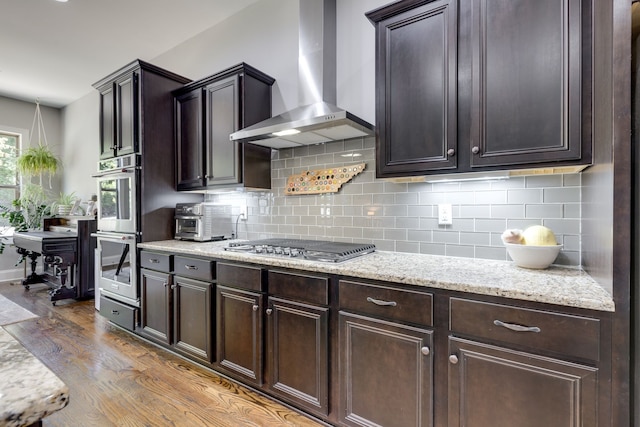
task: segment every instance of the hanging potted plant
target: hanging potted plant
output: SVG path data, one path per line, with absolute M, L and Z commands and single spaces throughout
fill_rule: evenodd
M 22 175 L 26 177 L 39 176 L 40 182 L 42 186 L 42 174 L 49 174 L 49 186 L 51 189 L 51 177 L 56 173 L 60 166 L 60 160 L 53 154 L 48 145 L 45 131 L 38 100 L 36 100 L 36 110 L 30 136 L 30 145 L 34 134 L 34 128 L 37 121 L 38 145 L 29 147 L 17 158 L 16 163 L 17 171 Z

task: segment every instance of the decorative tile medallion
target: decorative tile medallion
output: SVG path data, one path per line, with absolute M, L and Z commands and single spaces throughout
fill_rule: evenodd
M 337 192 L 346 183 L 365 169 L 366 163 L 351 165 L 325 169 L 305 171 L 299 174 L 289 176 L 287 182 L 286 195 L 295 195 L 314 194 L 333 193 Z

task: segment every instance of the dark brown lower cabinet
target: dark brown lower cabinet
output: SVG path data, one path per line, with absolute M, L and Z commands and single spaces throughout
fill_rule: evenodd
M 173 278 L 172 274 L 145 269 L 141 269 L 140 273 L 141 281 L 140 292 L 141 310 L 140 327 L 139 332 L 145 336 L 159 342 L 167 345 L 171 345 L 172 327 L 172 300 L 171 289 Z
M 343 424 L 349 426 L 381 426 L 390 427 L 433 426 L 433 363 L 432 350 L 433 334 L 430 330 L 398 324 L 365 316 L 357 315 L 341 311 L 339 315 L 340 345 L 340 400 L 342 405 L 340 417 Z
M 226 373 L 254 385 L 261 386 L 263 382 L 263 331 L 264 293 L 218 285 L 216 293 L 217 317 L 217 367 Z
M 289 402 L 314 413 L 324 415 L 328 415 L 328 334 L 329 308 L 291 301 L 269 296 L 267 307 L 267 352 L 268 386 L 271 392 Z
M 171 346 L 174 350 L 190 358 L 207 363 L 211 363 L 213 354 L 212 335 L 212 283 L 204 282 L 151 270 L 141 269 L 141 317 L 139 333 L 144 336 L 165 345 Z
M 172 288 L 174 331 L 172 343 L 175 350 L 189 357 L 210 363 L 213 356 L 213 337 L 212 292 L 213 284 L 183 277 L 175 276 L 173 282 Z
M 448 425 L 452 427 L 464 426 L 469 427 L 592 427 L 597 426 L 598 388 L 598 369 L 592 367 L 462 339 L 450 337 L 449 344 L 448 404 L 449 408 Z

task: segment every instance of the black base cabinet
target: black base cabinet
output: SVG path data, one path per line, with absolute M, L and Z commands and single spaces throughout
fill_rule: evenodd
M 450 342 L 449 397 L 449 427 L 467 426 L 520 427 L 594 427 L 598 425 L 597 416 L 598 370 L 592 367 L 485 344 L 451 337 Z
M 221 260 L 203 259 L 142 250 L 141 255 L 142 296 L 139 335 L 327 423 L 338 426 L 430 427 L 434 426 L 505 427 L 611 427 L 608 384 L 611 377 L 611 333 L 607 331 L 611 313 L 413 286 Z M 106 310 L 120 313 L 120 306 L 105 306 Z M 113 321 L 130 318 L 115 315 Z
M 267 387 L 273 394 L 294 405 L 319 416 L 328 416 L 329 409 L 329 278 L 271 270 L 268 274 L 269 295 L 267 304 L 266 375 Z
M 141 335 L 167 347 L 193 360 L 207 364 L 213 361 L 213 340 L 212 336 L 213 326 L 213 261 L 141 251 L 141 267 L 140 273 L 141 283 L 140 290 L 141 296 L 140 325 L 137 332 Z
M 218 262 L 217 267 L 218 284 L 216 290 L 216 355 L 216 367 L 230 376 L 258 387 L 263 384 L 264 335 L 263 328 L 264 306 L 265 296 L 264 292 L 263 269 L 251 266 L 229 264 Z
M 426 326 L 432 326 L 432 298 L 430 294 L 407 291 L 366 283 L 341 280 L 339 284 L 340 306 L 339 318 L 340 386 L 340 421 L 345 426 L 433 426 L 433 331 Z M 424 326 L 412 326 L 417 322 Z

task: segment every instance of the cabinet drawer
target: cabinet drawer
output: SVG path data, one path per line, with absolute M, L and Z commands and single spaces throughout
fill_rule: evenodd
M 328 278 L 283 272 L 269 271 L 268 280 L 269 294 L 295 300 L 313 303 L 323 305 L 329 305 L 328 297 L 329 293 L 329 282 Z
M 153 252 L 143 250 L 140 254 L 140 267 L 169 273 L 172 271 L 172 267 L 173 255 L 165 254 L 161 254 Z
M 577 316 L 515 307 L 455 298 L 450 298 L 450 332 L 469 335 L 503 343 L 519 345 L 538 350 L 545 350 L 566 355 L 595 361 L 599 361 L 599 349 L 600 323 L 598 319 Z
M 100 314 L 114 323 L 130 331 L 134 331 L 136 308 L 121 303 L 102 296 L 100 298 Z
M 223 263 L 217 263 L 217 278 L 218 284 L 251 290 L 261 292 L 263 291 L 262 269 L 258 267 Z
M 211 281 L 215 278 L 214 271 L 214 263 L 212 260 L 208 260 L 179 256 L 174 256 L 174 273 L 179 276 L 192 278 L 207 281 Z
M 341 280 L 339 284 L 339 300 L 340 309 L 373 315 L 398 321 L 431 326 L 433 325 L 433 298 L 432 294 L 407 290 L 402 290 L 388 287 Z

